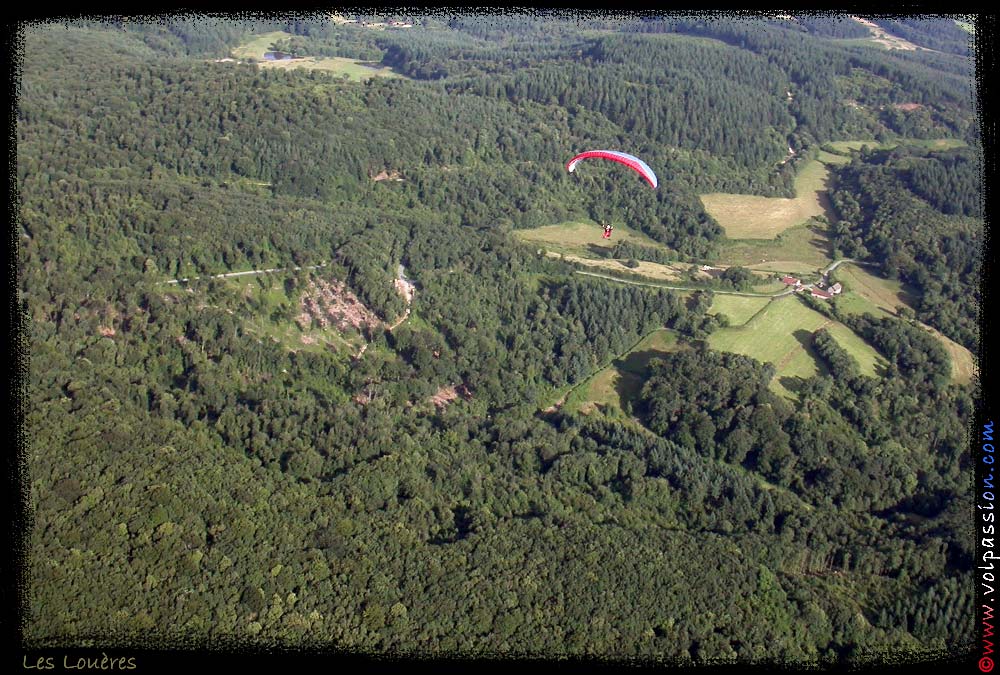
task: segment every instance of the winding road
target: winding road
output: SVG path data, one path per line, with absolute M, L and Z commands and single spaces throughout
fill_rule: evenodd
M 657 283 L 636 281 L 603 274 L 596 273 L 580 270 L 576 270 L 577 274 L 600 278 L 623 283 L 672 290 L 688 291 L 709 290 L 717 294 L 722 294 L 752 297 L 763 297 L 772 298 L 790 294 L 794 292 L 794 288 L 787 289 L 771 294 L 719 290 L 706 287 L 696 287 L 670 286 Z
M 631 280 L 609 275 L 579 270 L 575 270 L 577 274 L 600 278 L 623 283 L 671 290 L 688 291 L 710 290 L 715 294 L 755 297 L 778 298 L 796 293 L 797 288 L 792 286 L 774 293 L 758 293 L 723 290 L 698 286 L 693 287 L 679 286 L 673 286 L 657 283 Z M 821 275 L 825 278 L 827 274 L 835 269 L 843 263 L 848 263 L 873 267 L 878 267 L 871 263 L 845 258 L 833 262 L 821 271 Z M 813 284 L 802 284 L 799 288 L 806 289 L 811 288 Z
M 239 272 L 235 272 L 212 275 L 204 277 L 194 277 L 169 280 L 163 283 L 170 284 L 175 284 L 184 283 L 205 278 L 209 279 L 214 278 L 228 278 L 244 276 L 249 276 L 279 272 L 291 270 L 296 271 L 307 269 L 316 269 L 324 267 L 328 264 L 326 263 L 319 264 L 305 267 L 279 268 L 274 268 L 262 270 L 254 270 Z

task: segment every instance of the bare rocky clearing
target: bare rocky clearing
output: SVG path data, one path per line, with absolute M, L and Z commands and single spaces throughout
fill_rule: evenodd
M 384 170 L 372 177 L 372 181 L 378 182 L 386 180 L 391 180 L 399 182 L 404 180 L 401 176 L 400 172 L 396 171 L 389 172 Z
M 439 409 L 446 406 L 460 396 L 465 399 L 471 399 L 471 393 L 464 383 L 457 385 L 453 385 L 442 387 L 429 399 Z
M 316 279 L 311 281 L 300 299 L 301 312 L 295 320 L 304 331 L 316 324 L 325 329 L 332 326 L 342 331 L 350 327 L 362 332 L 376 329 L 383 324 L 377 315 L 365 306 L 347 285 L 337 280 Z
M 888 33 L 882 28 L 873 22 L 856 16 L 850 17 L 868 28 L 872 35 L 872 41 L 882 45 L 888 49 L 897 49 L 911 51 L 915 50 L 934 51 L 923 47 L 920 47 L 904 39 Z

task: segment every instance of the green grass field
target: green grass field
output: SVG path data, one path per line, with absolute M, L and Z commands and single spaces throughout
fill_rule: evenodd
M 892 312 L 886 311 L 860 294 L 850 290 L 844 290 L 834 301 L 841 310 L 849 314 L 861 314 L 868 313 L 880 318 L 894 316 Z
M 833 141 L 826 144 L 833 148 L 835 151 L 848 154 L 852 151 L 860 150 L 863 147 L 867 146 L 873 149 L 887 149 L 895 146 L 895 143 L 884 143 L 874 140 L 863 140 L 856 140 Z
M 832 164 L 837 165 L 842 164 L 846 164 L 850 162 L 850 157 L 842 154 L 835 154 L 822 150 L 818 152 L 817 157 L 818 161 L 828 164 Z
M 600 371 L 590 378 L 585 385 L 573 390 L 567 397 L 563 410 L 569 413 L 580 413 L 588 416 L 597 410 L 609 411 L 616 409 L 621 410 L 623 400 L 633 399 L 638 396 L 643 380 L 640 376 L 630 373 L 624 373 L 613 367 L 608 367 Z
M 514 230 L 514 235 L 522 241 L 540 245 L 550 251 L 580 255 L 592 255 L 592 246 L 601 249 L 611 249 L 621 240 L 669 251 L 665 246 L 643 234 L 622 224 L 614 224 L 612 239 L 603 239 L 601 226 L 592 220 L 583 219 L 529 229 Z
M 827 203 L 826 192 L 829 175 L 826 165 L 819 161 L 813 160 L 803 165 L 795 179 L 796 199 L 776 198 L 740 194 L 712 193 L 700 195 L 706 211 L 724 228 L 727 237 L 731 239 L 772 239 L 789 228 L 802 224 L 810 217 L 827 214 Z
M 640 261 L 638 267 L 630 268 L 624 265 L 625 260 L 615 259 L 599 259 L 587 258 L 567 253 L 560 253 L 553 251 L 547 251 L 547 255 L 594 268 L 598 271 L 639 274 L 652 280 L 661 281 L 679 281 L 690 265 L 684 265 L 679 263 L 675 265 L 669 265 Z
M 774 294 L 787 289 L 787 286 L 777 279 L 773 273 L 769 272 L 763 272 L 755 270 L 754 274 L 760 277 L 765 281 L 752 286 L 752 292 L 757 293 Z M 725 293 L 722 291 L 717 291 L 717 293 Z
M 832 250 L 825 226 L 811 219 L 806 223 L 789 228 L 773 239 L 748 239 L 724 242 L 717 261 L 721 266 L 740 265 L 751 269 L 782 273 L 803 274 L 814 273 L 823 268 L 832 261 Z
M 386 67 L 373 67 L 356 60 L 342 57 L 307 57 L 299 59 L 268 61 L 264 61 L 264 55 L 275 41 L 292 37 L 290 33 L 282 31 L 275 31 L 253 36 L 247 41 L 232 50 L 232 56 L 242 60 L 256 60 L 261 67 L 284 69 L 302 68 L 345 75 L 349 80 L 364 81 L 374 77 L 383 77 L 404 78 L 404 76 Z
M 658 353 L 665 353 L 679 349 L 684 348 L 683 344 L 678 342 L 678 334 L 670 329 L 664 328 L 655 331 L 648 335 L 634 347 L 631 351 L 616 362 L 616 366 L 619 370 L 636 374 L 644 374 L 650 359 L 656 357 Z
M 916 292 L 900 282 L 882 278 L 859 266 L 844 263 L 836 271 L 836 275 L 845 288 L 844 293 L 835 300 L 839 309 L 849 313 L 863 313 L 867 312 L 879 317 L 896 316 L 896 306 L 904 306 L 912 308 L 916 299 Z M 942 343 L 952 360 L 952 380 L 961 384 L 967 384 L 972 381 L 975 371 L 975 358 L 969 350 L 931 327 L 924 325 L 926 329 L 936 336 Z
M 859 295 L 876 307 L 888 314 L 895 315 L 896 307 L 901 305 L 912 307 L 917 297 L 916 291 L 908 287 L 901 282 L 882 278 L 874 274 L 867 268 L 847 263 L 841 265 L 835 270 L 834 275 L 842 284 L 845 290 L 845 294 L 849 292 Z
M 547 255 L 586 266 L 597 272 L 638 274 L 653 281 L 682 283 L 692 263 L 662 264 L 639 260 L 638 268 L 625 267 L 622 260 L 599 257 L 603 252 L 611 249 L 619 239 L 670 253 L 670 249 L 643 234 L 623 225 L 615 225 L 614 238 L 610 240 L 602 239 L 599 225 L 593 221 L 572 221 L 530 229 L 514 230 L 514 236 L 520 241 L 544 248 Z M 760 248 L 761 241 L 734 242 L 725 249 L 726 259 L 716 262 L 723 267 L 740 265 L 752 268 L 760 279 L 753 287 L 753 293 L 772 293 L 782 290 L 783 286 L 772 279 L 772 271 L 815 271 L 830 262 L 815 247 L 825 245 L 826 241 L 820 234 L 803 226 L 774 240 L 766 240 L 771 249 Z M 779 261 L 770 266 L 759 264 L 761 251 L 766 254 L 769 249 L 781 250 L 785 258 L 797 255 L 816 261 L 814 265 L 801 264 L 788 260 Z
M 267 33 L 261 34 L 251 36 L 248 40 L 232 50 L 232 55 L 236 58 L 244 60 L 254 59 L 259 60 L 263 60 L 264 53 L 270 50 L 271 45 L 276 41 L 293 37 L 291 34 L 283 31 L 275 31 Z
M 744 325 L 717 330 L 707 340 L 712 349 L 747 355 L 762 362 L 770 362 L 776 366 L 776 374 L 771 388 L 781 395 L 794 400 L 794 394 L 782 380 L 797 377 L 805 378 L 813 376 L 820 372 L 819 363 L 810 346 L 811 334 L 822 327 L 828 327 L 832 322 L 821 314 L 809 308 L 795 297 L 787 297 L 774 302 Z
M 374 77 L 405 78 L 404 76 L 387 67 L 366 65 L 362 62 L 342 57 L 308 57 L 301 59 L 260 62 L 260 65 L 271 68 L 291 69 L 298 68 L 322 71 L 343 75 L 354 81 L 365 81 Z
M 936 151 L 943 150 L 947 150 L 962 147 L 967 147 L 967 143 L 961 139 L 946 138 L 942 139 L 920 139 L 906 140 L 905 144 L 921 147 Z
M 941 139 L 903 139 L 881 142 L 874 140 L 857 140 L 835 141 L 827 144 L 835 150 L 842 153 L 848 153 L 853 150 L 859 150 L 865 146 L 875 149 L 890 149 L 902 145 L 914 146 L 932 150 L 945 150 L 968 146 L 966 142 L 960 139 L 948 138 Z
M 925 328 L 940 340 L 951 358 L 952 364 L 952 380 L 959 384 L 970 384 L 973 380 L 977 369 L 974 357 L 970 351 L 933 328 L 922 324 Z
M 829 145 L 842 155 L 820 150 L 818 159 L 803 166 L 796 178 L 796 200 L 718 193 L 701 195 L 705 208 L 725 229 L 727 239 L 716 262 L 722 266 L 741 265 L 752 269 L 797 274 L 813 273 L 832 261 L 832 248 L 824 227 L 809 219 L 814 215 L 824 215 L 832 219 L 826 194 L 829 171 L 826 166 L 850 162 L 850 152 L 865 146 L 881 149 L 893 148 L 902 143 L 935 150 L 942 150 L 966 146 L 961 139 L 941 139 L 919 140 L 903 139 L 883 143 L 873 140 L 832 141 Z
M 730 326 L 742 326 L 771 302 L 769 298 L 748 297 L 718 294 L 714 296 L 712 305 L 707 312 L 711 314 L 725 314 L 730 320 Z
M 888 364 L 887 360 L 859 336 L 852 331 L 846 326 L 838 322 L 834 322 L 826 328 L 838 345 L 847 351 L 857 360 L 862 374 L 871 377 L 877 377 L 881 376 Z
M 633 402 L 638 398 L 648 364 L 651 359 L 674 350 L 687 348 L 677 342 L 677 334 L 669 329 L 661 329 L 653 332 L 640 341 L 629 353 L 616 360 L 609 366 L 599 371 L 571 391 L 566 398 L 563 409 L 569 412 L 578 412 L 589 415 L 599 409 L 613 413 L 620 412 L 625 401 Z
M 864 372 L 874 375 L 881 358 L 875 350 L 844 326 L 811 309 L 795 296 L 774 300 L 745 324 L 718 330 L 708 337 L 709 346 L 714 349 L 747 355 L 762 362 L 775 364 L 776 374 L 771 384 L 773 391 L 794 401 L 794 378 L 807 378 L 826 370 L 811 346 L 812 334 L 820 328 L 828 329 L 840 345 L 856 358 Z

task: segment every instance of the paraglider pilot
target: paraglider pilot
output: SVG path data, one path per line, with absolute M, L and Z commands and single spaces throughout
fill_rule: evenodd
M 610 224 L 606 224 L 603 226 L 604 232 L 602 237 L 606 239 L 610 239 L 613 228 Z

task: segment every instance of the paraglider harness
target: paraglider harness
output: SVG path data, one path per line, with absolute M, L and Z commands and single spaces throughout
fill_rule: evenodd
M 613 226 L 607 224 L 603 226 L 604 232 L 602 236 L 602 237 L 606 239 L 610 239 L 611 235 L 611 231 L 613 230 Z

